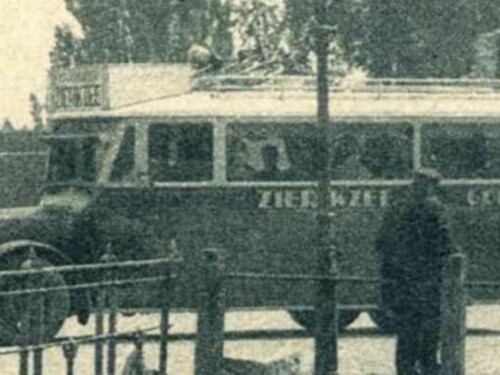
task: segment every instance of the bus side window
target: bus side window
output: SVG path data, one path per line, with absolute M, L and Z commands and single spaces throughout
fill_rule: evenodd
M 334 179 L 339 180 L 373 179 L 380 178 L 384 179 L 405 178 L 410 175 L 412 166 L 412 134 L 411 127 L 394 125 L 389 126 L 379 125 L 381 126 L 346 125 L 334 139 L 332 150 L 332 162 L 334 169 Z
M 312 136 L 314 128 L 310 125 L 302 124 L 298 125 L 292 124 L 232 124 L 228 127 L 227 148 L 227 176 L 230 181 L 307 181 L 315 179 L 316 168 L 314 166 L 315 148 L 315 140 Z
M 499 170 L 497 164 L 499 160 L 498 149 L 500 145 L 500 135 L 493 127 L 469 125 L 429 125 L 424 127 L 423 140 L 423 162 L 426 167 L 436 168 L 446 178 L 488 178 L 499 177 Z
M 153 180 L 158 181 L 206 181 L 212 179 L 213 161 L 213 137 L 211 125 L 195 125 L 191 124 L 181 125 L 167 125 L 159 124 L 150 126 L 149 143 L 149 151 L 150 169 Z

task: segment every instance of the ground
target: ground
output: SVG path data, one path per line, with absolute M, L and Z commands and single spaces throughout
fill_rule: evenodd
M 392 336 L 379 334 L 367 316 L 363 314 L 350 328 L 349 332 L 341 337 L 339 344 L 340 375 L 378 374 L 385 375 L 394 374 L 393 358 L 394 350 L 394 340 Z M 468 309 L 468 320 L 469 334 L 467 338 L 466 365 L 468 375 L 496 375 L 500 373 L 500 306 L 476 306 Z M 247 341 L 228 341 L 225 345 L 225 356 L 257 360 L 265 362 L 296 354 L 301 356 L 303 374 L 311 374 L 313 355 L 313 341 L 309 339 L 292 339 L 276 341 L 265 340 Z M 230 312 L 226 318 L 226 326 L 228 330 L 271 329 L 298 328 L 284 311 Z M 169 345 L 169 374 L 189 375 L 193 373 L 193 364 L 194 344 L 190 342 L 174 342 Z M 148 327 L 158 324 L 158 314 L 119 318 L 118 330 L 125 331 Z M 44 365 L 44 374 L 56 375 L 65 373 L 64 360 L 60 349 L 51 349 L 45 352 Z M 93 346 L 81 346 L 78 352 L 75 373 L 79 375 L 93 375 Z M 187 332 L 193 331 L 195 327 L 195 314 L 175 313 L 172 317 L 172 333 Z M 93 329 L 93 321 L 84 327 L 78 325 L 74 319 L 68 319 L 61 333 L 62 337 L 90 334 Z M 1 375 L 17 375 L 18 367 L 18 355 L 0 356 Z M 153 368 L 157 366 L 158 349 L 156 344 L 150 343 L 145 346 L 145 358 L 149 367 Z M 117 374 L 120 374 L 127 355 L 132 351 L 132 345 L 123 344 L 118 347 Z

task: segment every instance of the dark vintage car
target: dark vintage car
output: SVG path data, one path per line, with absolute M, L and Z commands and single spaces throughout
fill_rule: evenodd
M 51 72 L 49 94 L 51 132 L 46 137 L 50 150 L 43 196 L 38 206 L 1 212 L 0 233 L 1 269 L 20 269 L 30 257 L 42 265 L 98 262 L 110 244 L 117 259 L 141 259 L 162 257 L 176 250 L 183 259 L 173 306 L 192 309 L 196 303 L 196 287 L 203 248 L 218 247 L 227 252 L 227 270 L 242 272 L 308 274 L 315 272 L 316 196 L 315 120 L 316 102 L 307 77 L 260 79 L 204 77 L 194 79 L 188 67 L 171 65 L 114 65 L 84 67 Z M 332 178 L 331 201 L 341 274 L 377 277 L 380 261 L 372 246 L 385 209 L 404 194 L 414 168 L 435 167 L 443 174 L 443 199 L 447 204 L 454 240 L 470 256 L 470 276 L 490 280 L 499 280 L 500 160 L 500 96 L 488 88 L 473 95 L 456 87 L 413 83 L 372 86 L 369 81 L 365 86 L 332 92 L 332 123 L 337 131 L 332 150 L 336 173 Z M 313 283 L 259 279 L 229 282 L 227 304 L 234 308 L 273 307 L 289 308 L 301 323 L 310 323 L 306 309 L 314 303 Z M 362 311 L 369 310 L 376 321 L 383 324 L 384 313 L 377 309 L 378 286 L 360 283 L 340 286 L 341 326 L 347 325 Z M 81 292 L 60 293 L 52 298 L 50 333 L 55 333 L 67 314 L 77 314 L 83 323 L 91 310 L 92 296 Z M 120 294 L 120 305 L 128 307 L 158 306 L 158 288 L 130 287 Z M 12 340 L 22 309 L 23 300 L 5 300 L 0 305 L 4 341 Z M 50 285 L 78 282 L 95 275 L 90 273 L 72 277 L 56 274 L 43 282 Z M 498 297 L 494 290 L 471 293 L 474 300 L 492 300 Z

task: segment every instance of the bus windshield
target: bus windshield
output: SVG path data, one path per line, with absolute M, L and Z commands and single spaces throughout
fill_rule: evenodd
M 318 179 L 318 166 L 316 153 L 318 141 L 316 137 L 315 126 L 308 124 L 287 124 L 273 125 L 231 124 L 228 129 L 227 151 L 228 179 L 234 181 L 310 181 Z M 384 178 L 391 179 L 410 177 L 412 165 L 412 127 L 408 125 L 399 125 L 381 126 L 349 124 L 336 127 L 331 148 L 332 168 L 332 179 L 358 180 Z
M 49 161 L 48 180 L 49 183 L 63 183 L 76 181 L 87 182 L 95 182 L 97 172 L 96 159 L 96 152 L 98 141 L 96 136 L 83 135 L 81 136 L 76 135 L 74 136 L 67 136 L 55 137 L 51 139 L 52 142 Z

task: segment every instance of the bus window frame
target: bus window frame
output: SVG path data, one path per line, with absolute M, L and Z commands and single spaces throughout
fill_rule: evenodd
M 427 165 L 424 159 L 424 139 L 426 138 L 424 128 L 431 129 L 432 132 L 443 132 L 440 134 L 445 134 L 447 127 L 453 127 L 471 129 L 475 128 L 482 129 L 486 127 L 498 125 L 498 122 L 490 121 L 484 121 L 484 119 L 465 118 L 460 121 L 450 121 L 446 119 L 438 119 L 427 121 L 422 124 L 421 134 L 422 142 L 420 149 L 421 151 L 421 162 L 424 168 L 433 168 L 431 164 L 430 166 L 427 159 Z M 442 177 L 442 185 L 493 185 L 500 184 L 500 175 L 495 177 L 481 176 L 457 176 L 451 177 L 444 175 L 441 171 Z M 431 139 L 429 135 L 427 135 L 427 140 Z M 441 130 L 437 130 L 440 128 L 445 128 Z
M 147 125 L 147 140 L 141 149 L 143 161 L 148 166 L 144 170 L 147 174 L 149 183 L 152 187 L 158 188 L 181 187 L 179 188 L 200 187 L 210 187 L 223 185 L 221 178 L 225 176 L 225 172 L 221 172 L 219 166 L 219 171 L 216 172 L 219 154 L 216 150 L 220 147 L 226 147 L 219 144 L 221 134 L 225 134 L 225 124 L 211 119 L 199 119 L 181 118 L 177 119 L 171 118 L 157 118 L 159 119 L 150 120 Z M 195 126 L 198 125 L 205 125 L 210 126 L 211 130 L 212 145 L 212 154 L 211 158 L 212 166 L 212 175 L 211 179 L 196 181 L 160 181 L 154 180 L 151 174 L 149 146 L 149 141 L 152 127 L 157 126 Z M 216 127 L 219 129 L 216 133 Z M 136 137 L 136 142 L 139 140 Z
M 356 119 L 352 121 L 342 120 L 332 121 L 330 126 L 376 126 L 387 126 L 391 127 L 396 126 L 404 126 L 412 129 L 412 135 L 410 139 L 412 149 L 411 153 L 411 162 L 409 170 L 409 174 L 407 178 L 380 178 L 380 177 L 369 179 L 364 178 L 356 179 L 331 179 L 331 186 L 388 186 L 409 185 L 413 171 L 419 169 L 421 165 L 421 129 L 424 123 L 420 121 L 397 119 L 391 119 L 391 121 L 373 121 L 365 119 Z M 278 180 L 274 181 L 252 180 L 227 180 L 227 147 L 228 127 L 247 126 L 261 126 L 265 125 L 274 126 L 291 126 L 304 125 L 313 127 L 317 125 L 310 120 L 296 119 L 274 119 L 258 120 L 257 119 L 225 121 L 224 126 L 225 152 L 224 163 L 226 167 L 224 185 L 232 187 L 277 187 L 281 186 L 298 187 L 312 187 L 317 185 L 317 180 Z

